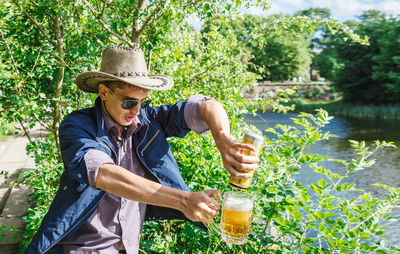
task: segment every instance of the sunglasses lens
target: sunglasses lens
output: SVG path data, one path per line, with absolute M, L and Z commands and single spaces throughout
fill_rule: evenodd
M 121 103 L 121 107 L 124 109 L 130 109 L 138 105 L 139 102 L 135 100 L 126 100 Z

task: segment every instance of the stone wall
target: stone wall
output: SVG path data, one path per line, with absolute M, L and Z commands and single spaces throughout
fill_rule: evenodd
M 293 89 L 296 91 L 293 98 L 301 97 L 316 100 L 332 100 L 336 98 L 340 95 L 336 92 L 335 92 L 331 82 L 306 82 L 298 83 L 300 82 L 277 83 L 278 82 L 270 83 L 262 82 L 253 88 L 245 91 L 246 97 L 249 98 L 254 97 L 254 93 L 260 97 L 265 99 L 273 97 L 279 94 L 279 92 L 288 89 Z

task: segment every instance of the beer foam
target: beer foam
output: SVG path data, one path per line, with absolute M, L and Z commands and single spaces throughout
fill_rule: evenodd
M 228 210 L 233 211 L 243 212 L 248 211 L 253 209 L 253 204 L 252 200 L 244 198 L 232 197 L 228 197 L 224 202 L 224 209 Z

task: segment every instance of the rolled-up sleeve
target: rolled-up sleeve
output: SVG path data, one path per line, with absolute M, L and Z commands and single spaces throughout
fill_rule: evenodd
M 85 154 L 84 159 L 86 165 L 88 178 L 89 185 L 94 188 L 96 187 L 96 179 L 98 174 L 98 170 L 101 165 L 106 164 L 115 164 L 111 158 L 110 156 L 103 152 L 98 150 L 90 150 Z
M 206 96 L 197 94 L 197 95 L 190 96 L 185 106 L 184 110 L 184 114 L 185 120 L 191 130 L 198 134 L 202 134 L 208 132 L 209 128 L 207 124 L 201 116 L 200 113 L 200 108 L 202 104 L 203 103 L 207 100 L 213 99 L 210 97 Z

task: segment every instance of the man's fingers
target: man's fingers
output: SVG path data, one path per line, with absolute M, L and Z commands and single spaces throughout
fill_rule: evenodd
M 208 195 L 209 199 L 207 201 L 207 206 L 216 211 L 219 211 L 220 207 L 220 205 L 217 200 L 221 201 L 222 199 L 220 191 L 216 189 L 208 189 L 203 191 Z M 213 196 L 216 200 L 212 199 Z
M 226 159 L 224 160 L 230 164 L 235 164 L 233 163 L 240 164 L 242 163 L 247 164 L 256 164 L 259 162 L 259 158 L 256 156 L 250 156 L 242 154 L 240 148 L 239 150 L 234 148 L 235 147 L 231 147 L 228 151 L 228 153 L 222 158 Z
M 222 200 L 221 192 L 217 189 L 208 189 L 204 191 L 208 194 L 209 197 L 213 197 L 217 200 L 221 200 L 220 201 Z M 217 204 L 218 202 L 215 201 Z M 211 200 L 213 201 L 215 200 Z
M 252 151 L 256 151 L 255 150 L 254 146 L 247 144 L 241 143 L 237 143 L 239 144 L 235 144 L 235 148 L 238 149 L 244 149 Z
M 241 163 L 235 160 L 230 160 L 232 161 L 224 161 L 224 168 L 227 169 L 231 176 L 239 178 L 251 178 L 253 173 L 253 171 L 257 169 L 259 165 L 257 163 L 253 163 L 249 164 L 250 163 Z
M 237 171 L 249 171 L 254 170 L 258 168 L 258 163 L 246 163 L 235 160 L 234 160 L 229 163 L 231 167 L 232 167 Z
M 200 217 L 200 221 L 205 224 L 210 224 L 212 220 L 210 216 L 203 214 L 201 214 Z
M 235 154 L 234 153 L 235 160 L 241 163 L 251 164 L 255 164 L 259 162 L 259 160 L 258 156 L 251 156 L 245 155 L 239 152 Z
M 230 174 L 230 176 L 237 178 L 243 179 L 250 178 L 253 176 L 253 172 L 251 171 L 239 171 L 232 167 L 229 167 L 231 168 L 227 169 Z
M 217 211 L 214 210 L 210 208 L 207 204 L 203 203 L 200 205 L 200 209 L 201 213 L 212 218 L 216 217 L 218 215 Z
M 235 168 L 229 165 L 224 165 L 224 166 L 233 178 L 234 177 L 242 179 L 251 178 L 253 175 L 253 170 L 239 171 Z
M 208 205 L 210 208 L 216 211 L 218 211 L 220 208 L 220 204 L 215 200 L 211 200 Z

